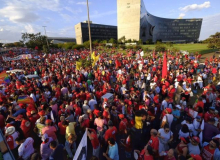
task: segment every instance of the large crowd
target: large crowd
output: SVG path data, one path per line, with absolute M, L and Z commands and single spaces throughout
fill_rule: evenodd
M 19 160 L 54 160 L 73 159 L 75 152 L 84 133 L 86 130 L 91 148 L 87 148 L 87 153 L 91 150 L 91 155 L 87 154 L 87 159 L 96 160 L 117 160 L 121 159 L 156 160 L 220 160 L 220 93 L 219 81 L 220 67 L 220 57 L 205 58 L 204 64 L 200 63 L 201 55 L 196 54 L 185 55 L 178 53 L 168 52 L 162 56 L 158 53 L 153 52 L 143 56 L 141 50 L 129 50 L 125 54 L 119 53 L 112 49 L 111 53 L 95 51 L 94 56 L 99 56 L 98 61 L 91 66 L 77 66 L 76 62 L 82 59 L 90 60 L 89 50 L 71 50 L 65 51 L 56 49 L 53 54 L 45 54 L 39 51 L 27 51 L 32 54 L 33 59 L 25 59 L 6 61 L 0 58 L 0 72 L 21 69 L 13 72 L 8 72 L 9 83 L 1 83 L 0 88 L 0 127 L 15 158 Z M 18 48 L 3 56 L 14 57 L 20 54 L 26 54 L 26 49 Z M 32 97 L 34 103 L 22 103 L 17 100 L 22 96 Z M 163 62 L 164 55 L 167 57 L 167 75 L 162 78 Z M 26 75 L 37 75 L 30 78 Z

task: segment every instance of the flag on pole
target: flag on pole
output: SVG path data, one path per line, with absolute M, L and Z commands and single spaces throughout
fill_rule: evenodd
M 95 52 L 93 51 L 91 55 L 91 59 L 93 59 L 94 60 L 96 56 L 95 57 Z
M 82 66 L 82 62 L 76 61 L 76 69 L 79 70 L 80 70 L 81 66 Z
M 73 160 L 86 160 L 87 154 L 87 128 L 86 130 L 77 149 L 74 156 Z
M 6 72 L 7 71 L 2 71 L 4 72 L 0 73 L 0 82 L 3 83 L 10 83 L 10 80 Z
M 162 75 L 162 79 L 166 78 L 167 74 L 167 61 L 166 52 L 164 53 L 163 62 Z
M 94 67 L 96 63 L 99 59 L 100 55 L 98 55 L 94 57 L 92 65 Z

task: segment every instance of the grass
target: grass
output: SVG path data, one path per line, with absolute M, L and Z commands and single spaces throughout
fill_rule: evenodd
M 207 47 L 209 45 L 205 44 L 173 44 L 173 46 L 171 46 L 171 47 L 165 44 L 161 44 L 163 45 L 168 49 L 172 50 L 174 48 L 178 49 L 176 50 L 181 50 L 188 51 L 190 53 L 194 53 L 199 52 L 201 54 L 205 54 L 212 53 L 216 51 L 218 51 L 218 49 L 211 49 Z M 148 48 L 150 50 L 154 50 L 156 45 L 154 44 L 150 45 L 141 45 L 142 49 L 144 49 Z M 116 53 L 121 53 L 126 54 L 126 49 L 122 50 L 123 49 L 116 49 Z M 100 53 L 105 52 L 111 52 L 111 49 L 108 49 L 104 47 L 101 48 L 104 50 L 99 51 Z
M 209 45 L 205 44 L 173 44 L 173 46 L 171 47 L 165 44 L 164 45 L 169 49 L 175 48 L 177 49 L 187 51 L 191 53 L 199 52 L 201 54 L 205 54 L 217 51 L 219 49 L 211 49 L 207 47 Z M 155 49 L 156 44 L 155 46 L 155 44 L 151 45 L 142 45 L 143 48 L 147 48 L 151 50 Z

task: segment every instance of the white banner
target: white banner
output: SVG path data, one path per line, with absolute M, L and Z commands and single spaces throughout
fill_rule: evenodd
M 77 149 L 75 154 L 73 160 L 86 160 L 87 154 L 87 128 L 86 130 Z
M 25 59 L 32 59 L 32 55 L 30 54 L 23 54 L 12 58 L 10 57 L 2 57 L 4 61 L 11 61 Z

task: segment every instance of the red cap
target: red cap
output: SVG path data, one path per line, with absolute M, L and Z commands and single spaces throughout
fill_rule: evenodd
M 41 116 L 44 116 L 45 115 L 45 111 L 43 110 L 42 110 L 39 112 L 37 113 Z
M 45 124 L 49 124 L 53 122 L 52 121 L 51 119 L 47 119 L 45 122 Z
M 166 108 L 166 109 L 168 113 L 172 113 L 172 109 L 170 108 Z
M 106 98 L 104 98 L 104 102 L 107 102 L 109 100 Z
M 196 136 L 192 137 L 197 143 L 200 143 L 200 138 Z
M 186 139 L 184 137 L 180 137 L 181 140 L 185 143 L 187 143 Z
M 197 155 L 191 154 L 191 157 L 195 160 L 202 160 L 201 156 L 199 155 Z
M 122 119 L 124 118 L 124 115 L 123 114 L 119 114 L 119 118 Z

